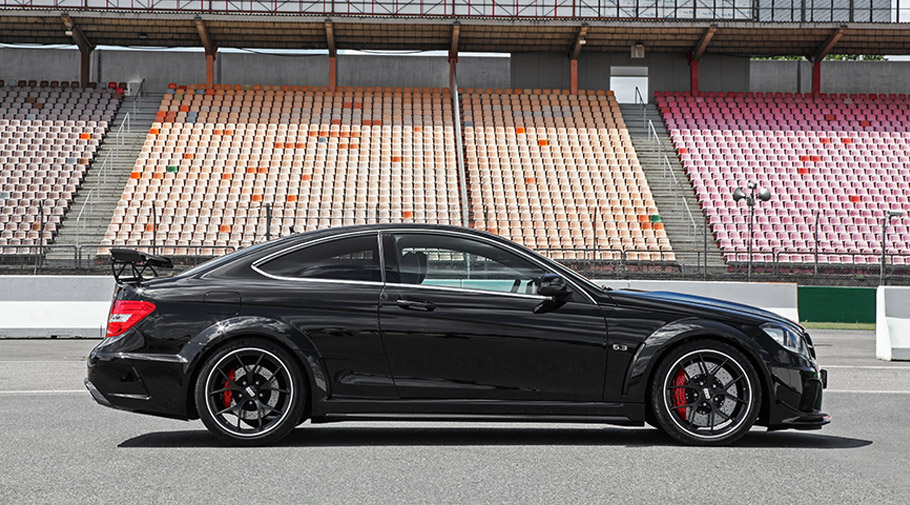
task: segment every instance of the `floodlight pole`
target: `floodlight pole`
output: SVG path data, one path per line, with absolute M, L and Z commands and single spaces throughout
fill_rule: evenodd
M 818 272 L 819 248 L 819 232 L 820 210 L 817 210 L 815 214 L 814 242 L 814 273 L 817 278 Z
M 748 257 L 747 278 L 747 282 L 751 282 L 753 255 L 752 255 L 754 235 L 753 231 L 754 225 L 754 213 L 755 203 L 754 192 L 755 190 L 753 186 L 751 189 L 751 193 L 747 200 L 747 205 L 749 206 L 750 212 L 748 228 L 748 236 L 749 234 L 747 251 Z
M 885 273 L 886 269 L 886 231 L 887 225 L 889 221 L 890 216 L 886 212 L 882 219 L 882 236 L 881 247 L 882 249 L 880 275 L 880 285 L 886 285 L 886 277 Z
M 899 210 L 890 210 L 885 212 L 884 216 L 882 218 L 882 236 L 881 245 L 882 251 L 880 273 L 880 285 L 886 285 L 886 237 L 887 225 L 890 224 L 891 218 L 903 216 L 903 211 Z
M 752 265 L 753 259 L 752 254 L 753 246 L 754 210 L 757 200 L 766 201 L 770 200 L 771 196 L 770 191 L 765 188 L 759 189 L 757 182 L 749 182 L 747 185 L 748 193 L 742 188 L 736 188 L 733 194 L 733 198 L 735 202 L 745 199 L 749 209 L 748 236 L 747 252 L 748 256 L 747 277 L 747 282 L 751 282 Z M 755 194 L 758 190 L 758 195 Z

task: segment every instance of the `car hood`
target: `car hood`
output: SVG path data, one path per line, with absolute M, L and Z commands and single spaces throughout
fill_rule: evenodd
M 775 313 L 753 306 L 711 298 L 666 291 L 655 291 L 651 292 L 624 290 L 617 290 L 609 293 L 614 302 L 623 303 L 623 301 L 644 303 L 653 307 L 683 312 L 696 316 L 713 316 L 725 319 L 733 319 L 756 323 L 773 322 L 792 326 L 797 323 Z

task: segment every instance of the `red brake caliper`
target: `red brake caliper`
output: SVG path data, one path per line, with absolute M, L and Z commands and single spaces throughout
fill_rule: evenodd
M 228 390 L 223 393 L 223 404 L 224 408 L 230 407 L 232 398 L 232 391 Z M 225 381 L 224 388 L 229 388 L 231 383 L 235 380 L 235 370 L 231 370 L 228 375 L 229 381 Z
M 675 411 L 682 419 L 686 420 L 686 408 L 682 406 L 686 404 L 685 388 L 678 388 L 673 390 L 672 397 Z M 673 379 L 672 384 L 674 386 L 682 386 L 686 384 L 686 376 L 685 371 L 681 368 Z

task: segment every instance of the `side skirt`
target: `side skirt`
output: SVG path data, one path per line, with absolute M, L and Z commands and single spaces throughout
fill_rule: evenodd
M 462 421 L 595 423 L 634 426 L 642 426 L 644 422 L 645 406 L 639 403 L 571 402 L 480 400 L 366 400 L 334 399 L 319 403 L 318 413 L 314 412 L 311 423 L 360 420 L 393 421 Z

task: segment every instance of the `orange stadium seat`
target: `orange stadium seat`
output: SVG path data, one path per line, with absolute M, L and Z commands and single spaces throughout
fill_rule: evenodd
M 625 250 L 629 259 L 671 261 L 675 259 L 663 227 L 651 226 L 651 220 L 659 221 L 659 213 L 636 155 L 616 101 L 611 95 L 582 93 L 575 95 L 549 90 L 474 90 L 469 88 L 460 93 L 463 115 L 465 159 L 470 191 L 474 225 L 544 251 L 556 258 L 581 258 L 593 248 L 599 249 L 598 258 L 618 258 Z
M 448 90 L 397 90 L 348 88 L 334 93 L 303 87 L 222 85 L 223 93 L 198 94 L 178 85 L 164 98 L 105 236 L 105 246 L 140 242 L 147 238 L 145 225 L 152 221 L 150 209 L 154 202 L 159 214 L 158 243 L 188 255 L 217 253 L 263 241 L 266 235 L 266 204 L 272 207 L 271 237 L 334 226 L 386 221 L 461 223 L 451 97 Z
M 94 157 L 120 103 L 111 90 L 82 89 L 75 87 L 34 86 L 35 81 L 19 81 L 19 87 L 0 87 L 0 189 L 9 192 L 9 198 L 0 202 L 0 254 L 35 254 L 34 245 L 52 243 L 63 218 L 84 178 L 89 164 Z M 39 206 L 44 215 L 43 237 L 41 231 Z

